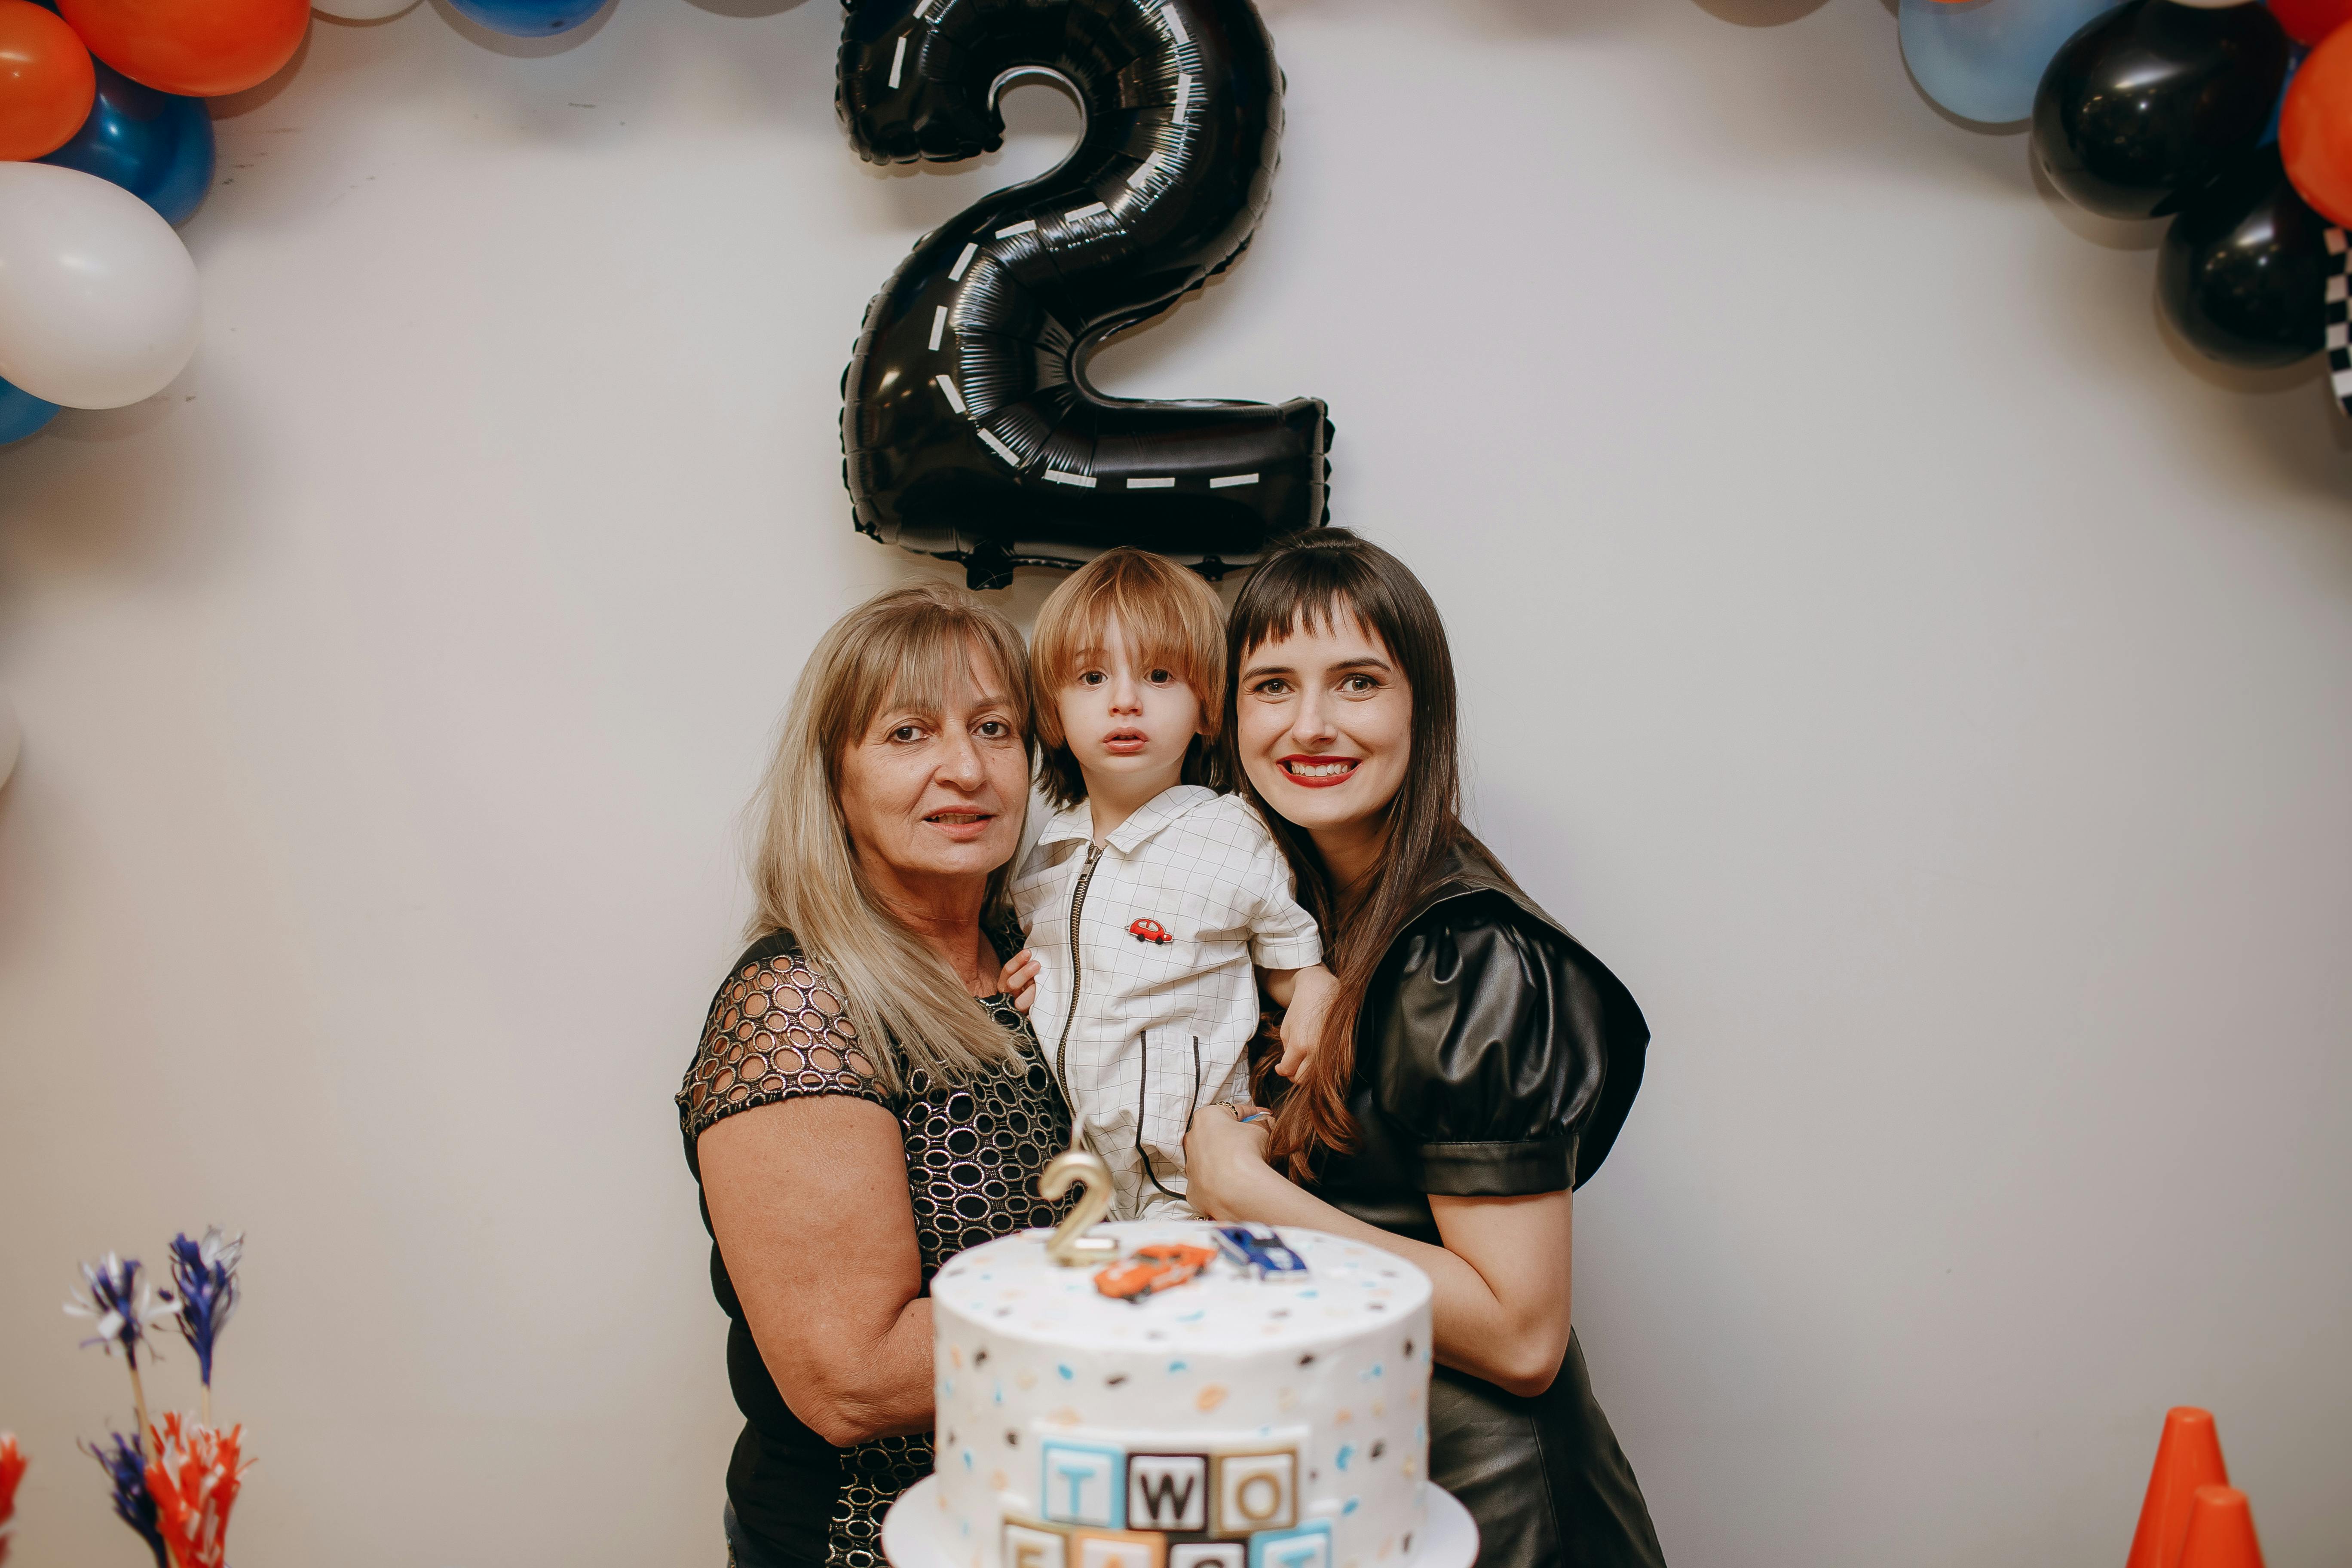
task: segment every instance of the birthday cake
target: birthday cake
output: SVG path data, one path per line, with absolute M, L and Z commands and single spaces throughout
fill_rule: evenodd
M 1304 1269 L 1267 1275 L 1215 1251 L 1216 1233 L 1208 1224 L 1138 1222 L 1099 1227 L 1121 1247 L 1110 1268 L 1061 1268 L 1048 1258 L 1044 1230 L 1003 1238 L 958 1255 L 935 1276 L 939 1534 L 955 1568 L 1402 1568 L 1427 1527 L 1427 1396 L 1432 1368 L 1429 1280 L 1414 1266 L 1380 1249 L 1316 1232 L 1281 1233 Z M 1161 1259 L 1214 1258 L 1174 1284 Z M 1160 1287 L 1132 1293 L 1157 1274 Z

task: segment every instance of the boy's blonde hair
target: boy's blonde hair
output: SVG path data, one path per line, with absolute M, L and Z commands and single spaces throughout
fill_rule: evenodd
M 1038 612 L 1032 640 L 1031 672 L 1035 731 L 1041 752 L 1040 786 L 1057 806 L 1072 806 L 1087 798 L 1084 779 L 1061 724 L 1057 695 L 1106 645 L 1106 628 L 1115 617 L 1124 631 L 1132 656 L 1145 668 L 1166 668 L 1187 684 L 1199 700 L 1204 732 L 1187 752 L 1183 782 L 1205 783 L 1210 757 L 1223 724 L 1226 662 L 1224 613 L 1213 589 L 1194 573 L 1147 550 L 1121 546 L 1097 557 L 1054 591 Z

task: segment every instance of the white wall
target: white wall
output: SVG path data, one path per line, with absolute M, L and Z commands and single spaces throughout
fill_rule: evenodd
M 1677 1568 L 2119 1562 L 2165 1405 L 2210 1404 L 2279 1568 L 2347 1559 L 2352 985 L 2352 457 L 2313 372 L 2231 383 L 2168 344 L 2151 308 L 2152 235 L 2080 223 L 2033 188 L 2021 138 L 1957 127 L 1916 98 L 1873 0 L 1268 0 L 1293 98 L 1277 204 L 1239 271 L 1102 365 L 1133 393 L 1330 399 L 1339 512 L 1423 571 L 1459 638 L 1481 823 L 1524 879 L 1630 981 L 1657 1031 L 1650 1080 L 1617 1155 L 1580 1201 L 1578 1320 Z M 626 0 L 583 36 L 523 47 L 425 10 L 375 28 L 320 25 L 296 73 L 224 108 L 222 185 L 187 232 L 207 288 L 204 352 L 168 395 L 0 453 L 0 685 L 24 716 L 25 758 L 0 805 L 0 1416 L 34 1447 L 18 1558 L 30 1568 L 139 1562 L 70 1443 L 126 1409 L 120 1381 L 56 1311 L 77 1258 L 222 1218 L 251 1231 L 250 1298 L 226 1346 L 220 1398 L 261 1458 L 234 1531 L 239 1566 L 716 1563 L 722 1459 L 736 1428 L 668 1100 L 744 910 L 734 823 L 803 649 L 857 595 L 935 569 L 853 536 L 838 477 L 835 384 L 865 302 L 920 230 L 1059 153 L 1072 111 L 1032 90 L 1012 150 L 968 173 L 874 173 L 844 147 L 831 109 L 836 8 L 822 0 Z

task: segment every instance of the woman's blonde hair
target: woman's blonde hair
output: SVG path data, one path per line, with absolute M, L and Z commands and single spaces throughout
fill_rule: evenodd
M 843 757 L 887 706 L 937 717 L 975 665 L 992 665 L 1033 762 L 1034 741 L 1025 654 L 1019 633 L 1007 619 L 962 589 L 923 584 L 884 592 L 843 616 L 822 637 L 803 669 L 755 804 L 761 816 L 750 872 L 758 903 L 749 935 L 785 931 L 835 984 L 883 1088 L 898 1093 L 912 1068 L 955 1081 L 1007 1060 L 1014 1050 L 1012 1036 L 973 1000 L 949 965 L 880 907 L 864 872 L 837 798 Z M 1010 862 L 991 874 L 982 921 L 1004 916 Z
M 1031 666 L 1032 697 L 1041 757 L 1040 787 L 1057 806 L 1071 806 L 1087 798 L 1084 778 L 1061 725 L 1057 692 L 1078 674 L 1087 657 L 1104 650 L 1108 623 L 1118 621 L 1134 658 L 1142 666 L 1165 668 L 1188 685 L 1198 699 L 1205 733 L 1187 751 L 1184 782 L 1203 783 L 1222 726 L 1226 653 L 1224 612 L 1213 590 L 1192 571 L 1142 549 L 1118 546 L 1089 562 L 1051 594 L 1036 615 Z

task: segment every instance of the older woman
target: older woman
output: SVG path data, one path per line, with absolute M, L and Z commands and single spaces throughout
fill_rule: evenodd
M 1433 1279 L 1436 1373 L 1430 1401 L 1431 1479 L 1459 1497 L 1479 1523 L 1481 1568 L 1660 1568 L 1663 1559 L 1640 1488 L 1594 1397 L 1570 1318 L 1571 1190 L 1601 1163 L 1642 1079 L 1647 1029 L 1633 999 L 1614 976 L 1531 900 L 1460 822 L 1454 677 L 1443 624 L 1423 584 L 1392 554 L 1338 529 L 1318 531 L 1263 565 L 1238 596 L 1231 619 L 1225 767 L 1265 814 L 1320 924 L 1339 989 L 1321 1046 L 1265 1121 L 1240 1112 L 1196 1117 L 1187 1144 L 1191 1199 L 1207 1214 L 1352 1236 L 1417 1262 Z
M 761 794 L 765 822 L 751 875 L 760 902 L 749 946 L 719 992 L 677 1102 L 688 1162 L 700 1184 L 716 1297 L 729 1316 L 728 1373 L 746 1423 L 727 1474 L 730 1561 L 740 1568 L 878 1568 L 880 1518 L 893 1499 L 932 1468 L 931 1275 L 962 1248 L 1059 1217 L 1035 1193 L 1041 1168 L 1070 1141 L 1067 1111 L 1021 1017 L 996 991 L 1003 963 L 1020 946 L 1003 893 L 1026 803 L 1033 752 L 1025 655 L 1014 627 L 962 591 L 925 585 L 884 594 L 842 617 L 817 646 L 800 679 Z

